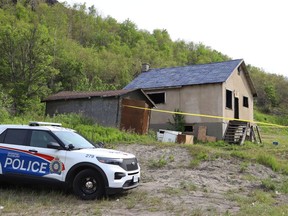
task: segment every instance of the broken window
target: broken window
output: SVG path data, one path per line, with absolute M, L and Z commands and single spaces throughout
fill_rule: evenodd
M 187 132 L 193 132 L 194 130 L 193 126 L 191 125 L 188 125 L 184 126 L 184 131 Z
M 248 97 L 244 96 L 243 97 L 243 107 L 247 107 L 248 109 L 249 105 Z
M 163 92 L 159 92 L 161 93 L 149 93 L 147 94 L 150 98 L 155 104 L 161 104 L 165 103 L 165 93 Z
M 232 91 L 226 89 L 226 108 L 232 109 Z

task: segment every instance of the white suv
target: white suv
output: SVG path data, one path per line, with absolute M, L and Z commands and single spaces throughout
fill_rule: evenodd
M 73 130 L 61 127 L 61 124 L 56 123 L 38 122 L 30 122 L 28 126 L 20 125 L 0 125 L 0 179 L 5 180 L 12 178 L 44 180 L 49 180 L 65 183 L 69 188 L 73 188 L 74 193 L 81 198 L 86 200 L 98 198 L 106 194 L 110 194 L 137 187 L 140 179 L 140 168 L 135 156 L 131 154 L 114 150 L 97 147 Z

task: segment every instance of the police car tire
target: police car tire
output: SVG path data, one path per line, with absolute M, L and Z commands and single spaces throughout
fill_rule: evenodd
M 97 199 L 103 196 L 104 192 L 104 186 L 103 181 L 101 177 L 98 172 L 92 169 L 86 169 L 81 171 L 75 176 L 73 183 L 73 190 L 75 194 L 76 195 L 80 198 L 84 200 L 90 200 Z

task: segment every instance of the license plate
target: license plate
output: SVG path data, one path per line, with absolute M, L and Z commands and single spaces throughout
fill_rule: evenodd
M 134 183 L 138 182 L 138 177 L 136 176 L 133 177 L 133 181 Z

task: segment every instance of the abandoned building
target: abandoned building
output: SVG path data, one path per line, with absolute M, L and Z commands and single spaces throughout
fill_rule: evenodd
M 225 139 L 225 131 L 229 130 L 227 125 L 242 121 L 231 121 L 237 119 L 241 120 L 253 121 L 253 100 L 257 95 L 243 59 L 238 59 L 222 62 L 166 68 L 149 69 L 149 65 L 142 65 L 142 73 L 123 89 L 128 90 L 142 88 L 156 105 L 158 110 L 166 110 L 170 111 L 179 110 L 182 112 L 195 114 L 197 115 L 185 115 L 185 131 L 196 135 L 200 126 L 205 126 L 207 135 L 215 138 L 218 140 Z M 151 114 L 150 127 L 156 130 L 169 127 L 168 119 L 172 120 L 172 115 L 166 113 L 153 111 Z M 221 118 L 211 118 L 200 115 L 217 116 Z M 247 123 L 246 121 L 241 131 L 246 129 Z
M 57 114 L 76 113 L 92 119 L 96 123 L 103 126 L 114 127 L 135 132 L 141 134 L 147 133 L 149 128 L 150 114 L 150 110 L 140 109 L 133 109 L 128 106 L 135 106 L 145 108 L 152 108 L 156 106 L 145 93 L 141 89 L 127 90 L 107 91 L 81 92 L 65 91 L 54 94 L 41 101 L 46 103 L 46 115 L 52 116 Z

